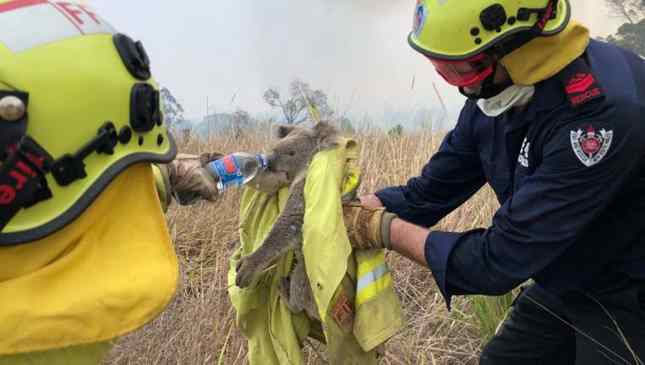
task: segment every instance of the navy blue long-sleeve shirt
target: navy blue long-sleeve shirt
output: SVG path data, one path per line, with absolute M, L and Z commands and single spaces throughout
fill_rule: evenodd
M 492 187 L 501 205 L 488 228 L 459 233 L 434 231 L 427 238 L 425 248 L 426 259 L 448 304 L 452 295 L 463 294 L 502 295 L 531 277 L 552 293 L 561 294 L 574 290 L 600 290 L 614 279 L 623 276 L 645 281 L 645 61 L 613 45 L 592 41 L 585 54 L 554 77 L 536 85 L 536 94 L 524 111 L 510 111 L 497 118 L 486 117 L 471 100 L 467 102 L 454 129 L 445 138 L 439 150 L 424 167 L 420 176 L 410 179 L 407 185 L 382 190 L 376 193 L 387 209 L 407 221 L 426 227 L 432 226 L 468 199 L 486 183 Z

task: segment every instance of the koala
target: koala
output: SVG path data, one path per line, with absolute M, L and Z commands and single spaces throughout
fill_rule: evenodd
M 307 170 L 312 159 L 317 152 L 337 146 L 339 133 L 333 126 L 325 122 L 319 122 L 312 128 L 281 125 L 277 131 L 278 141 L 267 156 L 268 168 L 257 184 L 268 181 L 270 186 L 276 187 L 277 182 L 286 182 L 289 186 L 289 197 L 283 210 L 265 240 L 257 250 L 241 259 L 236 269 L 236 286 L 243 288 L 248 286 L 260 276 L 262 272 L 289 250 L 294 250 L 296 264 L 288 277 L 282 280 L 280 293 L 290 310 L 295 313 L 304 311 L 311 318 L 320 320 L 306 272 L 302 244 L 302 230 L 305 210 L 304 191 Z M 255 186 L 252 180 L 250 186 Z M 258 189 L 266 192 L 268 189 Z

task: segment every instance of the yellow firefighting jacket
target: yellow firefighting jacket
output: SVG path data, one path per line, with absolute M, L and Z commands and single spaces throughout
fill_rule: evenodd
M 327 346 L 327 357 L 331 364 L 376 364 L 376 346 L 384 342 L 403 327 L 400 303 L 392 287 L 392 279 L 382 251 L 352 252 L 342 217 L 341 194 L 356 189 L 358 184 L 357 153 L 358 145 L 352 140 L 343 140 L 339 148 L 318 153 L 310 165 L 305 186 L 306 207 L 303 231 L 303 249 L 307 272 L 322 323 L 311 320 L 303 314 L 292 314 L 279 296 L 278 284 L 289 272 L 293 262 L 293 254 L 286 255 L 252 287 L 241 289 L 235 286 L 235 267 L 240 257 L 247 255 L 260 246 L 283 208 L 288 197 L 288 188 L 283 189 L 272 196 L 247 187 L 243 193 L 240 211 L 240 248 L 231 259 L 229 274 L 229 294 L 237 313 L 237 324 L 249 342 L 249 360 L 251 364 L 303 364 L 301 345 L 308 335 L 323 341 Z

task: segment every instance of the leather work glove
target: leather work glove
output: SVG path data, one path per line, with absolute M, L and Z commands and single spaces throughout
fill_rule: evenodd
M 391 249 L 390 236 L 390 226 L 392 221 L 397 215 L 386 211 L 384 207 L 370 208 L 363 206 L 360 201 L 356 200 L 343 205 L 343 212 L 344 220 L 348 233 L 351 246 L 358 249 Z
M 167 195 L 173 196 L 179 205 L 190 205 L 201 199 L 205 200 L 214 201 L 218 199 L 217 179 L 214 175 L 208 172 L 205 167 L 210 162 L 223 157 L 225 155 L 218 153 L 203 153 L 200 155 L 182 154 L 178 154 L 175 160 L 165 165 L 159 165 L 160 170 L 165 182 Z

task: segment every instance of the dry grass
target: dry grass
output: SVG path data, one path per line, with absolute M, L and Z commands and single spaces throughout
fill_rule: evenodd
M 214 204 L 199 204 L 193 207 L 171 208 L 167 218 L 181 263 L 182 284 L 174 301 L 158 319 L 143 329 L 120 340 L 105 364 L 246 364 L 246 343 L 235 327 L 233 310 L 228 299 L 226 276 L 229 256 L 233 253 L 237 226 L 238 192 L 229 192 L 222 200 Z M 453 311 L 448 313 L 429 271 L 419 267 L 393 253 L 387 258 L 393 270 L 397 289 L 403 304 L 408 323 L 406 329 L 388 342 L 386 355 L 381 364 L 476 364 L 481 342 L 478 322 L 474 315 L 468 298 L 456 298 L 453 303 Z M 362 146 L 363 192 L 370 192 L 386 186 L 405 183 L 408 178 L 418 174 L 441 140 L 429 133 L 391 138 L 375 133 L 366 133 L 357 138 Z M 439 228 L 460 231 L 487 225 L 497 207 L 493 194 L 484 189 L 467 203 L 442 221 Z M 214 138 L 207 142 L 185 141 L 181 144 L 182 151 L 195 153 L 213 150 L 228 152 L 241 150 L 260 151 L 271 142 L 268 136 L 247 136 L 240 139 Z M 320 363 L 313 349 L 307 349 L 307 364 Z

